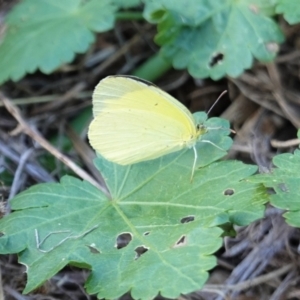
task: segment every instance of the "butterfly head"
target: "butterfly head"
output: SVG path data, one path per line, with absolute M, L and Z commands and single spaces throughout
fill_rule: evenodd
M 201 136 L 207 133 L 208 131 L 208 129 L 206 125 L 204 125 L 204 124 L 207 119 L 207 114 L 204 112 L 197 112 L 193 114 L 194 120 L 195 118 L 196 130 L 196 139 L 197 139 Z
M 198 124 L 196 125 L 197 139 L 200 135 L 201 136 L 208 132 L 208 130 L 207 126 L 206 126 L 203 124 Z

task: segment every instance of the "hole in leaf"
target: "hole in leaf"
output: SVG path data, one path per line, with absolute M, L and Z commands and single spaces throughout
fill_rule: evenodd
M 227 189 L 224 191 L 224 195 L 229 196 L 233 195 L 234 194 L 234 190 L 232 189 Z
M 182 236 L 176 243 L 176 245 L 183 244 L 185 241 L 185 236 Z
M 148 248 L 144 246 L 140 246 L 135 249 L 136 254 L 135 259 L 137 259 L 142 255 L 147 252 L 149 248 Z
M 0 238 L 5 235 L 3 232 L 0 232 Z
M 270 195 L 276 194 L 276 192 L 274 188 L 268 188 L 267 191 Z
M 174 246 L 174 248 L 179 247 L 186 245 L 186 236 L 184 235 L 182 236 L 181 236 Z
M 224 54 L 220 53 L 215 54 L 213 55 L 209 64 L 210 67 L 212 67 L 216 65 L 217 64 L 222 62 L 224 57 Z
M 87 245 L 87 246 L 92 254 L 100 254 L 100 252 L 95 246 L 97 245 L 93 244 L 90 244 L 92 245 Z
M 150 232 L 148 231 L 146 232 L 144 232 L 143 235 L 146 236 L 150 234 Z
M 116 240 L 116 245 L 114 246 L 118 249 L 121 249 L 125 247 L 131 242 L 132 238 L 132 234 L 127 232 L 126 232 L 119 234 Z
M 288 187 L 283 183 L 281 183 L 277 185 L 279 189 L 283 192 L 289 192 Z
M 194 221 L 195 217 L 193 216 L 186 216 L 188 217 L 184 217 L 181 219 L 181 223 L 188 223 Z

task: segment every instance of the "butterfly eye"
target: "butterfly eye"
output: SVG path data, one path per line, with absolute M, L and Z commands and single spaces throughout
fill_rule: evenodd
M 196 127 L 198 134 L 201 135 L 207 132 L 207 127 L 205 125 L 201 124 L 197 124 Z

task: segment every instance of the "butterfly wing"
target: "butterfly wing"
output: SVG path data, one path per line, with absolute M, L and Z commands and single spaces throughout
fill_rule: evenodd
M 179 102 L 168 94 L 156 87 L 137 80 L 130 77 L 116 76 L 110 76 L 101 81 L 97 86 L 93 95 L 93 112 L 95 117 L 90 126 L 88 134 L 90 142 L 93 148 L 107 159 L 120 164 L 125 165 L 156 158 L 165 154 L 180 150 L 185 147 L 190 146 L 196 142 L 197 136 L 195 120 L 190 112 Z

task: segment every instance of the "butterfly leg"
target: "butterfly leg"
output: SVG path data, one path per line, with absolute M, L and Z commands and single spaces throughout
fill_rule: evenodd
M 194 154 L 194 160 L 193 164 L 191 177 L 190 180 L 192 182 L 196 166 L 196 164 L 198 156 L 197 151 L 195 145 L 193 146 Z
M 222 148 L 218 146 L 214 143 L 208 140 L 200 140 L 199 142 L 207 143 L 212 145 L 221 150 L 226 152 L 227 151 Z
M 196 164 L 198 156 L 197 151 L 195 145 L 193 146 L 194 154 L 194 160 L 193 164 L 191 177 L 190 180 L 192 182 L 194 174 L 196 168 Z M 227 151 L 218 146 L 214 143 L 208 140 L 202 140 L 199 142 L 207 143 L 212 145 L 221 150 L 226 152 Z

